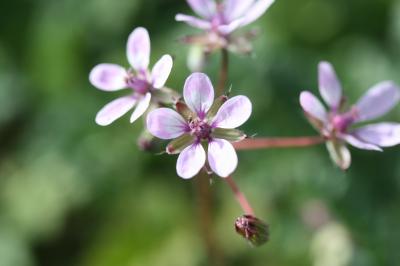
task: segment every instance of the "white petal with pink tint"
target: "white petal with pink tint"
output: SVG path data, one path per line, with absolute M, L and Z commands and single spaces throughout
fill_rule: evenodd
M 362 140 L 358 138 L 353 135 L 347 134 L 341 134 L 339 137 L 344 140 L 351 145 L 355 147 L 360 149 L 369 150 L 382 151 L 382 150 L 379 146 L 369 143 L 365 142 Z
M 373 124 L 364 126 L 355 130 L 353 134 L 364 141 L 370 143 L 383 147 L 387 147 L 394 146 L 400 144 L 400 123 L 394 123 L 384 122 L 382 123 Z
M 380 83 L 379 83 L 367 91 L 357 103 L 356 106 L 356 110 L 358 114 L 357 122 L 362 121 L 370 120 L 374 119 L 383 115 L 389 111 L 399 102 L 400 98 L 400 92 L 399 88 L 393 82 L 389 81 L 385 81 Z
M 211 23 L 207 21 L 191 16 L 182 14 L 178 14 L 175 16 L 175 20 L 180 22 L 184 22 L 191 26 L 195 27 L 200 29 L 207 30 L 211 28 Z
M 208 161 L 211 168 L 213 172 L 214 172 L 221 177 L 227 177 L 234 172 L 236 168 L 238 163 L 238 159 L 235 151 L 231 143 L 225 140 L 221 139 L 214 139 L 209 143 L 208 150 Z
M 218 26 L 218 31 L 223 34 L 228 34 L 232 32 L 242 25 L 242 19 L 238 19 L 234 20 L 230 23 L 226 25 L 224 25 Z
M 137 100 L 132 95 L 130 96 L 122 97 L 114 100 L 106 105 L 97 113 L 96 118 L 96 123 L 102 126 L 105 126 L 110 124 L 114 121 L 122 116 L 126 113 L 131 109 L 132 109 L 135 104 Z
M 138 27 L 131 33 L 128 39 L 127 48 L 127 56 L 128 60 L 132 67 L 136 70 L 145 70 L 148 68 L 150 55 L 150 40 L 148 32 L 144 27 Z
M 118 65 L 112 64 L 99 64 L 92 69 L 89 76 L 89 80 L 91 84 L 101 90 L 108 91 L 114 91 L 122 89 L 126 87 L 126 83 L 125 79 L 127 75 L 126 70 L 122 67 Z
M 268 8 L 274 3 L 274 0 L 258 0 L 246 11 L 243 17 L 242 27 L 243 26 L 252 23 L 265 13 Z
M 171 109 L 167 108 L 158 108 L 149 113 L 147 117 L 147 128 L 151 134 L 161 139 L 173 139 L 178 137 L 185 133 L 187 126 L 186 121 L 178 113 Z
M 195 12 L 199 15 L 205 18 L 211 18 L 214 14 L 216 11 L 216 5 L 214 1 L 215 0 L 187 0 L 188 3 L 193 10 Z
M 314 118 L 319 120 L 325 123 L 328 121 L 327 113 L 324 106 L 322 104 L 312 93 L 307 91 L 303 91 L 300 95 L 300 102 L 301 106 L 306 113 Z
M 225 0 L 224 16 L 229 21 L 233 21 L 233 20 L 238 18 L 244 14 L 254 2 L 254 0 Z
M 212 122 L 213 125 L 220 128 L 235 128 L 240 126 L 247 121 L 251 114 L 252 110 L 252 105 L 249 99 L 245 96 L 236 96 L 229 99 L 221 106 Z
M 137 105 L 134 111 L 131 116 L 130 121 L 132 123 L 145 113 L 148 108 L 150 104 L 151 97 L 151 93 L 146 93 L 146 94 L 143 98 L 139 100 Z
M 189 179 L 195 176 L 201 169 L 204 165 L 206 160 L 206 155 L 204 149 L 201 144 L 194 144 L 185 148 L 180 154 L 177 161 L 176 169 L 179 176 L 185 179 Z
M 189 108 L 194 112 L 202 119 L 213 103 L 214 99 L 214 90 L 210 80 L 206 74 L 200 73 L 193 73 L 186 79 L 184 87 L 183 92 L 184 99 Z
M 319 90 L 322 97 L 325 101 L 330 107 L 335 109 L 339 107 L 341 101 L 342 95 L 342 90 L 341 85 L 337 78 L 335 71 L 333 67 L 330 63 L 326 62 L 320 62 L 318 67 L 319 71 Z
M 159 89 L 163 87 L 169 76 L 173 65 L 173 61 L 171 56 L 169 55 L 164 55 L 154 66 L 152 70 L 151 77 L 152 77 L 153 87 Z

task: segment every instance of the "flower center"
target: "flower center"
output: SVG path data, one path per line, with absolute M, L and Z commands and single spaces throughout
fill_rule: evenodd
M 351 112 L 346 112 L 348 113 L 341 114 L 337 114 L 333 116 L 331 122 L 332 120 L 333 130 L 342 133 L 346 132 L 348 128 L 354 121 L 354 114 Z
M 145 94 L 149 91 L 150 87 L 150 85 L 146 77 L 145 73 L 138 73 L 136 76 L 134 73 L 128 72 L 128 75 L 126 79 L 126 84 L 127 82 L 128 87 L 132 88 L 135 92 L 137 92 L 141 94 Z
M 198 141 L 205 140 L 210 140 L 211 137 L 210 136 L 212 129 L 212 127 L 205 121 L 198 118 L 194 119 L 189 122 L 190 134 L 196 137 Z

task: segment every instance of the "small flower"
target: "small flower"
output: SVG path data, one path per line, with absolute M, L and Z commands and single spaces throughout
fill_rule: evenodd
M 328 106 L 330 111 L 327 112 L 324 106 L 311 92 L 303 91 L 300 95 L 300 103 L 308 119 L 327 139 L 327 148 L 336 164 L 343 169 L 347 169 L 350 165 L 351 161 L 350 153 L 344 143 L 346 142 L 355 147 L 361 149 L 382 151 L 381 147 L 388 147 L 396 145 L 400 143 L 400 123 L 385 122 L 367 125 L 357 128 L 351 127 L 357 123 L 363 122 L 377 118 L 383 115 L 392 109 L 400 101 L 400 90 L 392 81 L 386 81 L 379 83 L 371 88 L 359 99 L 357 103 L 347 110 L 343 110 L 345 101 L 342 95 L 342 90 L 341 85 L 331 64 L 327 62 L 321 62 L 319 65 L 319 90 L 322 97 Z
M 206 152 L 201 144 L 208 144 L 208 163 L 212 171 L 222 177 L 227 177 L 234 171 L 237 165 L 238 161 L 236 153 L 232 145 L 229 141 L 240 141 L 247 136 L 240 131 L 235 129 L 247 121 L 250 116 L 252 107 L 250 100 L 244 96 L 236 96 L 230 99 L 225 96 L 222 96 L 214 100 L 214 90 L 209 78 L 204 73 L 194 73 L 186 79 L 183 91 L 183 95 L 185 102 L 180 101 L 176 103 L 176 111 L 166 108 L 160 108 L 150 112 L 147 118 L 147 127 L 151 134 L 161 139 L 173 139 L 166 148 L 167 153 L 172 154 L 180 154 L 178 158 L 176 167 L 178 175 L 183 178 L 187 179 L 191 178 L 197 174 L 205 164 L 206 160 Z
M 206 31 L 205 35 L 192 36 L 184 40 L 191 43 L 203 44 L 210 51 L 220 48 L 229 46 L 238 52 L 248 52 L 249 43 L 246 39 L 251 37 L 246 36 L 246 38 L 240 37 L 232 39 L 230 36 L 232 32 L 239 28 L 247 25 L 253 22 L 263 15 L 266 11 L 274 2 L 274 0 L 226 0 L 219 2 L 212 0 L 186 0 L 193 10 L 200 18 L 182 14 L 177 14 L 175 19 L 186 23 L 189 25 L 200 29 Z
M 235 222 L 235 228 L 236 232 L 248 240 L 250 244 L 254 246 L 258 246 L 262 245 L 268 241 L 269 237 L 269 229 L 268 225 L 259 219 L 251 215 L 244 215 L 237 218 Z
M 148 68 L 150 55 L 150 39 L 146 28 L 138 27 L 129 35 L 127 46 L 127 58 L 132 68 L 126 69 L 118 65 L 112 64 L 100 64 L 94 67 L 89 75 L 89 79 L 92 85 L 103 91 L 115 91 L 127 88 L 132 90 L 131 94 L 112 101 L 102 108 L 97 114 L 96 119 L 96 123 L 100 125 L 105 126 L 110 124 L 136 106 L 131 116 L 130 121 L 132 123 L 140 117 L 148 108 L 150 104 L 153 92 L 157 91 L 163 87 L 171 71 L 173 63 L 170 55 L 164 55 L 154 66 L 150 73 Z

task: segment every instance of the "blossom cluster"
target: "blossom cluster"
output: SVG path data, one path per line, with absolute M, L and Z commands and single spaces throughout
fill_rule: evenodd
M 200 172 L 213 173 L 228 180 L 237 167 L 238 159 L 233 143 L 251 139 L 243 132 L 237 129 L 251 117 L 252 103 L 248 97 L 241 95 L 230 97 L 220 92 L 224 90 L 224 84 L 215 91 L 212 82 L 205 73 L 197 72 L 191 74 L 184 83 L 182 96 L 177 92 L 165 86 L 173 67 L 173 59 L 169 54 L 164 55 L 149 70 L 150 52 L 150 40 L 148 32 L 144 27 L 137 27 L 129 36 L 126 49 L 126 55 L 130 66 L 126 68 L 115 64 L 106 63 L 95 66 L 88 77 L 92 85 L 103 91 L 111 92 L 128 88 L 128 95 L 116 99 L 107 104 L 98 112 L 95 120 L 98 125 L 107 126 L 134 108 L 130 118 L 131 123 L 143 116 L 147 132 L 153 136 L 163 140 L 169 140 L 165 150 L 166 154 L 179 154 L 176 165 L 176 172 L 182 179 L 190 179 Z M 400 89 L 393 81 L 382 81 L 371 88 L 353 105 L 349 105 L 343 95 L 342 87 L 331 64 L 327 62 L 320 62 L 318 68 L 319 92 L 327 107 L 308 90 L 300 93 L 300 105 L 309 121 L 319 133 L 320 137 L 326 145 L 333 162 L 343 170 L 351 165 L 351 156 L 347 144 L 360 149 L 382 151 L 382 148 L 400 144 L 400 123 L 386 122 L 367 124 L 363 123 L 382 116 L 391 110 L 400 100 Z M 234 35 L 235 31 L 257 20 L 273 4 L 275 0 L 186 0 L 197 16 L 177 14 L 175 19 L 201 30 L 201 34 L 184 37 L 185 42 L 199 46 L 207 53 L 220 50 L 225 53 L 249 51 L 251 37 L 247 34 Z M 254 245 L 263 244 L 268 238 L 268 227 L 253 215 L 250 207 L 248 212 L 236 221 L 236 230 Z M 239 194 L 239 201 L 245 199 Z

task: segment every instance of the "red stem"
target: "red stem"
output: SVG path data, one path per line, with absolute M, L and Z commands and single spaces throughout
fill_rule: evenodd
M 236 199 L 241 206 L 245 214 L 255 216 L 254 213 L 253 209 L 244 194 L 241 192 L 231 176 L 229 176 L 226 178 L 225 179 L 232 190 L 234 194 Z
M 236 150 L 254 150 L 258 149 L 277 148 L 301 147 L 305 147 L 315 145 L 321 144 L 321 143 L 325 142 L 325 138 L 321 136 L 309 136 L 305 137 L 298 137 L 276 138 L 254 138 L 244 139 L 243 141 L 232 143 Z

